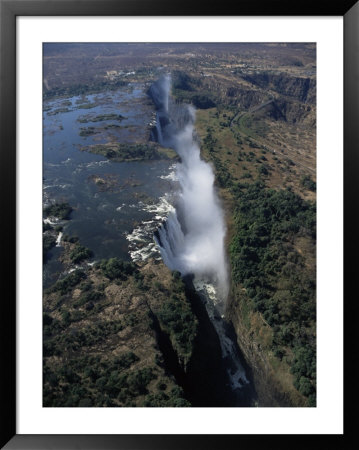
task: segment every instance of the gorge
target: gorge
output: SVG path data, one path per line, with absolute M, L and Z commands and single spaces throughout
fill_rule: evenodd
M 181 158 L 181 162 L 176 164 L 176 177 L 180 188 L 174 200 L 174 206 L 165 221 L 155 234 L 155 240 L 159 246 L 164 263 L 172 270 L 178 270 L 182 276 L 191 275 L 193 279 L 193 285 L 202 300 L 219 339 L 224 366 L 228 374 L 232 390 L 240 389 L 249 382 L 240 361 L 239 349 L 229 332 L 229 326 L 225 319 L 225 313 L 229 289 L 228 266 L 224 243 L 226 231 L 224 216 L 214 185 L 214 174 L 211 166 L 200 158 L 199 140 L 194 128 L 195 118 L 195 109 L 190 105 L 175 103 L 170 94 L 171 88 L 171 76 L 168 74 L 163 76 L 150 87 L 149 94 L 157 107 L 157 119 L 153 137 L 163 146 L 173 148 Z

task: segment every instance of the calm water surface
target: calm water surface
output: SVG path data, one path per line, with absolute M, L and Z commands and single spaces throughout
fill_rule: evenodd
M 173 161 L 126 162 L 122 163 L 112 162 L 102 156 L 82 151 L 78 147 L 113 141 L 127 143 L 142 142 L 149 138 L 149 125 L 154 119 L 154 108 L 145 92 L 146 86 L 137 84 L 112 92 L 83 96 L 78 96 L 44 103 L 43 126 L 43 200 L 45 206 L 56 201 L 66 201 L 74 208 L 70 221 L 63 222 L 65 234 L 78 236 L 81 243 L 93 251 L 95 260 L 117 256 L 123 259 L 143 259 L 152 254 L 158 253 L 152 237 L 153 231 L 169 210 L 165 198 L 172 188 L 171 175 Z M 48 285 L 56 279 L 63 269 L 56 257 L 61 251 L 61 246 L 51 250 L 49 261 L 44 265 L 44 286 Z M 112 120 L 91 122 L 91 119 L 104 114 L 120 114 L 125 118 L 120 121 Z M 87 137 L 80 137 L 81 127 L 94 127 L 98 133 Z M 105 181 L 105 185 L 95 184 L 99 178 Z M 118 125 L 121 127 L 105 129 L 107 125 Z M 80 123 L 85 119 L 89 123 Z

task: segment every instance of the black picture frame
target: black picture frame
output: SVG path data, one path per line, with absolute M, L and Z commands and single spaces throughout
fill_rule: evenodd
M 186 0 L 86 0 L 0 0 L 0 68 L 1 72 L 0 101 L 0 181 L 3 211 L 1 249 L 2 259 L 6 262 L 1 272 L 1 401 L 2 416 L 0 448 L 13 449 L 157 449 L 180 449 L 205 448 L 209 449 L 256 448 L 287 448 L 288 444 L 308 448 L 317 448 L 326 440 L 326 448 L 348 448 L 355 424 L 355 414 L 348 414 L 355 370 L 356 359 L 351 344 L 354 340 L 355 295 L 350 303 L 349 294 L 353 291 L 357 273 L 357 264 L 352 263 L 357 247 L 358 220 L 355 213 L 357 198 L 355 194 L 358 185 L 359 153 L 356 148 L 359 137 L 359 57 L 359 4 L 354 0 L 335 2 L 304 0 L 298 2 L 258 0 L 254 1 L 245 0 L 234 3 L 228 1 L 200 3 Z M 344 314 L 345 322 L 345 383 L 344 400 L 345 410 L 344 435 L 141 435 L 16 435 L 16 182 L 16 16 L 129 16 L 139 16 L 344 16 L 344 172 L 344 229 L 345 233 L 344 248 L 344 281 L 346 298 Z

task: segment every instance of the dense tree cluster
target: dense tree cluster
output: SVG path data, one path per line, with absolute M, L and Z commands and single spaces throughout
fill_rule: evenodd
M 49 206 L 44 209 L 44 216 L 47 217 L 55 217 L 64 220 L 69 219 L 69 216 L 73 209 L 72 208 L 68 203 L 64 202 L 62 203 L 56 203 Z
M 70 255 L 70 257 L 71 261 L 75 264 L 77 264 L 93 256 L 93 252 L 89 249 L 79 244 L 78 244 L 71 250 Z
M 131 161 L 152 160 L 156 160 L 161 159 L 166 157 L 165 153 L 159 151 L 158 147 L 155 143 L 141 144 L 131 144 L 117 143 L 119 144 L 103 145 L 94 145 L 87 147 L 82 147 L 81 150 L 88 151 L 95 154 L 99 154 L 104 156 L 110 159 L 118 161 Z
M 172 74 L 172 88 L 174 89 L 178 89 L 182 90 L 191 91 L 193 90 L 193 86 L 192 86 L 194 82 L 193 78 L 189 76 L 186 72 L 175 70 Z
M 197 108 L 204 109 L 211 108 L 216 106 L 216 101 L 213 94 L 202 87 L 198 90 L 200 84 L 199 80 L 194 78 L 190 76 L 186 73 L 182 71 L 177 70 L 172 73 L 172 82 L 173 94 L 179 102 L 189 103 L 193 104 Z
M 118 355 L 116 351 L 108 351 L 111 346 L 114 350 L 120 334 L 124 329 L 130 334 L 138 332 L 136 328 L 146 326 L 149 333 L 160 324 L 162 332 L 168 334 L 179 358 L 185 359 L 192 351 L 191 345 L 196 331 L 196 320 L 191 312 L 190 304 L 183 298 L 184 286 L 179 273 L 173 273 L 170 290 L 159 282 L 140 273 L 135 264 L 113 258 L 101 261 L 87 273 L 77 270 L 58 281 L 46 293 L 48 306 L 43 315 L 44 399 L 44 406 L 71 407 L 113 406 L 185 407 L 191 405 L 184 397 L 183 391 L 169 374 L 163 371 L 164 362 L 154 348 L 152 361 L 139 356 L 135 351 L 125 351 Z M 119 314 L 112 311 L 111 316 L 102 313 L 113 302 L 107 297 L 106 288 L 113 283 L 125 283 L 133 284 L 133 289 L 150 290 L 152 295 L 160 294 L 165 299 L 156 318 L 150 310 L 143 312 L 136 311 Z M 89 274 L 94 271 L 98 277 L 95 282 Z
M 197 108 L 202 109 L 206 109 L 215 107 L 216 105 L 214 97 L 210 92 L 204 92 L 199 94 L 195 92 L 186 91 L 184 90 L 174 89 L 173 92 L 177 100 L 184 103 L 188 103 L 192 104 Z
M 71 358 L 66 366 L 54 368 L 45 367 L 44 374 L 44 406 L 77 406 L 81 407 L 102 406 L 119 406 L 114 400 L 118 400 L 126 406 L 135 406 L 132 402 L 138 395 L 144 395 L 148 393 L 147 386 L 156 376 L 152 368 L 148 367 L 142 369 L 130 370 L 132 365 L 140 359 L 134 352 L 127 352 L 113 359 L 106 358 L 99 355 L 93 356 L 82 355 L 75 358 Z
M 162 302 L 161 309 L 158 311 L 157 316 L 163 328 L 169 335 L 179 355 L 184 359 L 188 359 L 192 353 L 194 340 L 197 334 L 197 321 L 191 309 L 191 305 L 187 300 L 184 293 L 185 289 L 183 281 L 178 271 L 173 272 L 172 281 L 171 292 L 168 292 L 169 296 L 166 301 Z M 163 288 L 157 281 L 157 286 L 161 291 Z
M 314 192 L 316 191 L 316 184 L 309 175 L 306 175 L 301 178 L 301 185 L 307 189 Z
M 59 279 L 56 283 L 47 290 L 49 292 L 58 292 L 63 295 L 67 293 L 82 280 L 86 278 L 86 274 L 81 270 L 77 269 L 69 274 L 63 278 Z
M 278 190 L 266 189 L 261 181 L 252 184 L 239 186 L 235 189 L 238 207 L 235 213 L 235 232 L 230 245 L 230 251 L 233 281 L 244 287 L 254 309 L 262 314 L 267 323 L 272 327 L 274 333 L 273 348 L 275 355 L 281 358 L 285 355 L 290 355 L 291 370 L 295 377 L 295 387 L 304 395 L 308 396 L 310 404 L 315 403 L 315 322 L 316 316 L 315 281 L 315 271 L 307 269 L 304 259 L 292 244 L 298 236 L 304 238 L 314 246 L 316 233 L 316 213 L 314 204 L 306 201 L 289 190 Z
M 135 263 L 119 260 L 121 259 L 114 257 L 116 258 L 111 258 L 107 260 L 102 260 L 99 265 L 100 268 L 105 276 L 111 280 L 119 279 L 120 280 L 124 280 L 130 275 L 134 274 L 137 270 Z
M 101 114 L 94 116 L 85 115 L 77 119 L 78 122 L 82 123 L 97 122 L 113 120 L 116 121 L 120 121 L 124 119 L 125 117 L 120 114 L 108 113 L 106 114 Z

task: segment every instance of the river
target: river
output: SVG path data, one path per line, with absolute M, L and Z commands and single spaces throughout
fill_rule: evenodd
M 70 221 L 62 221 L 63 233 L 79 237 L 81 243 L 93 251 L 96 259 L 108 258 L 117 256 L 126 260 L 141 260 L 150 256 L 161 257 L 153 241 L 153 233 L 171 208 L 168 199 L 173 188 L 172 180 L 173 162 L 166 160 L 126 162 L 114 162 L 103 157 L 79 149 L 84 146 L 114 141 L 125 143 L 143 142 L 148 141 L 155 114 L 154 107 L 146 94 L 147 86 L 143 84 L 131 84 L 114 92 L 105 92 L 97 94 L 58 99 L 44 102 L 43 123 L 43 199 L 44 206 L 54 202 L 66 201 L 74 208 Z M 61 245 L 52 249 L 47 262 L 44 266 L 44 287 L 55 281 L 63 269 L 57 258 L 62 251 Z M 111 120 L 98 121 L 98 117 L 112 114 L 124 117 L 121 121 Z M 93 125 L 96 134 L 80 137 L 81 129 Z M 95 182 L 104 180 L 105 184 Z

